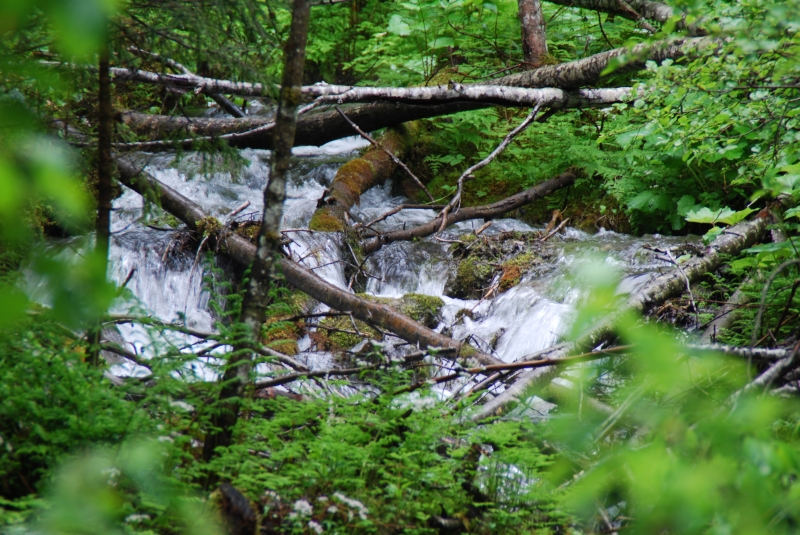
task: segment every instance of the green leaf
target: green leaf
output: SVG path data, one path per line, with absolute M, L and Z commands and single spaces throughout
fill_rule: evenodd
M 406 36 L 410 35 L 410 28 L 408 24 L 404 22 L 400 15 L 395 14 L 391 18 L 387 27 L 387 31 L 394 34 L 402 36 Z
M 430 48 L 434 48 L 451 47 L 455 45 L 454 39 L 449 37 L 440 37 L 429 43 Z

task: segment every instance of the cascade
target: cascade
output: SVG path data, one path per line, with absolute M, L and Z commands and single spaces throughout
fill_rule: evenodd
M 381 297 L 399 297 L 412 293 L 439 297 L 445 302 L 437 330 L 468 342 L 508 363 L 553 345 L 566 333 L 581 296 L 580 283 L 569 273 L 577 261 L 589 253 L 601 256 L 625 275 L 619 291 L 631 291 L 670 264 L 642 252 L 642 246 L 670 247 L 688 239 L 656 236 L 633 237 L 603 230 L 593 235 L 569 227 L 541 246 L 546 253 L 535 268 L 523 273 L 519 283 L 502 293 L 494 292 L 482 299 L 461 299 L 445 295 L 447 283 L 455 268 L 451 243 L 472 232 L 484 222 L 478 219 L 453 225 L 438 237 L 389 244 L 370 256 L 362 268 L 368 273 L 366 293 Z M 145 203 L 139 195 L 127 188 L 114 202 L 109 275 L 119 284 L 124 283 L 136 299 L 117 303 L 113 312 L 124 313 L 131 308 L 164 321 L 179 321 L 195 331 L 213 331 L 215 319 L 209 309 L 209 293 L 203 281 L 207 273 L 205 253 L 189 250 L 169 225 L 171 217 L 147 218 Z M 290 173 L 282 226 L 289 241 L 286 251 L 331 284 L 348 289 L 344 263 L 356 261 L 338 235 L 304 231 L 322 195 L 341 164 L 367 143 L 355 136 L 317 147 L 298 147 L 293 150 L 295 161 Z M 262 191 L 269 172 L 269 151 L 247 150 L 232 156 L 211 156 L 198 153 L 138 155 L 138 162 L 161 181 L 201 205 L 209 213 L 226 223 L 229 213 L 249 200 L 249 206 L 231 219 L 240 222 L 258 220 L 262 207 Z M 392 184 L 388 183 L 365 192 L 352 214 L 357 220 L 368 221 L 409 200 L 392 194 Z M 404 210 L 374 225 L 381 231 L 422 224 L 436 215 L 434 210 Z M 147 330 L 134 324 L 121 324 L 118 331 L 127 349 L 146 356 L 150 340 Z M 300 353 L 296 358 L 312 368 L 329 368 L 334 360 L 323 351 L 316 351 L 307 335 L 297 343 Z M 512 231 L 527 233 L 541 231 L 515 219 L 496 219 L 484 234 L 489 237 Z M 121 375 L 146 375 L 148 371 L 124 360 L 111 371 Z M 168 342 L 197 349 L 198 339 L 174 332 Z M 29 293 L 42 301 L 46 300 L 35 281 L 28 281 Z M 215 377 L 214 372 L 197 364 L 194 371 L 205 380 Z M 388 348 L 397 343 L 386 339 Z

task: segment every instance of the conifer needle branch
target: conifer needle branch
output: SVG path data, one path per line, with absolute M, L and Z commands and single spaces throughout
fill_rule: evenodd
M 481 169 L 490 163 L 500 154 L 505 150 L 513 139 L 535 121 L 535 120 L 541 105 L 536 104 L 524 121 L 510 132 L 497 147 L 486 158 L 464 171 L 457 181 L 457 191 L 455 195 L 436 218 L 441 218 L 441 223 L 438 232 L 443 232 L 447 224 L 447 216 L 453 209 L 457 210 L 460 205 L 462 197 L 464 183 L 467 179 L 474 178 L 473 173 Z

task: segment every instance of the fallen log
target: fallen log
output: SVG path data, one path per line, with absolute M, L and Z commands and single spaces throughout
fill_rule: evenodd
M 161 138 L 222 136 L 232 134 L 237 136 L 225 140 L 229 146 L 237 148 L 272 149 L 272 134 L 268 127 L 274 122 L 271 117 L 254 116 L 240 119 L 226 118 L 221 119 L 177 117 L 161 115 L 153 115 L 137 112 L 124 112 L 119 115 L 119 120 L 139 135 Z M 376 102 L 343 108 L 348 117 L 365 131 L 369 132 L 410 121 L 441 116 L 488 107 L 488 103 L 460 102 L 431 105 L 421 105 L 385 102 Z M 304 145 L 319 146 L 331 141 L 352 135 L 353 131 L 348 122 L 335 110 L 316 113 L 309 113 L 298 118 L 295 146 Z M 177 146 L 189 151 L 195 144 L 194 139 L 176 142 L 147 142 L 131 145 L 138 150 L 153 151 L 174 150 Z
M 558 88 L 562 90 L 575 89 L 596 83 L 614 58 L 629 59 L 624 68 L 637 70 L 645 67 L 646 60 L 660 62 L 666 59 L 676 60 L 685 56 L 692 56 L 717 47 L 725 42 L 721 39 L 709 37 L 693 37 L 691 38 L 665 39 L 654 43 L 642 43 L 631 48 L 623 47 L 600 53 L 572 62 L 543 66 L 535 70 L 504 76 L 491 81 L 491 85 L 512 86 L 520 88 Z M 222 93 L 250 97 L 258 97 L 268 94 L 265 85 L 207 78 L 189 74 L 178 75 L 114 67 L 110 70 L 114 81 L 136 81 L 167 86 L 180 90 L 211 94 Z M 349 86 L 331 86 L 321 84 L 302 87 L 302 94 L 307 98 L 312 98 L 325 94 L 343 93 L 340 88 Z M 72 65 L 44 61 L 44 65 L 55 67 L 76 67 Z M 359 88 L 377 90 L 382 93 L 391 88 Z M 485 84 L 462 86 L 466 88 L 478 88 Z M 427 88 L 408 88 L 400 92 Z M 79 68 L 90 70 L 86 65 Z
M 554 65 L 545 66 L 538 69 L 505 76 L 491 81 L 492 84 L 522 87 L 557 87 L 563 89 L 571 89 L 596 84 L 607 67 L 615 60 L 626 60 L 617 72 L 643 69 L 647 61 L 661 62 L 667 59 L 677 60 L 686 56 L 697 56 L 707 51 L 717 49 L 725 42 L 721 39 L 709 37 L 697 37 L 695 38 L 667 39 L 653 43 L 641 43 L 631 48 L 623 47 L 593 55 L 580 60 Z
M 369 189 L 386 181 L 397 168 L 396 158 L 400 157 L 410 145 L 410 141 L 413 135 L 413 125 L 406 123 L 395 129 L 389 129 L 380 137 L 379 146 L 372 146 L 362 156 L 352 159 L 340 167 L 322 201 L 324 205 L 317 208 L 310 221 L 309 228 L 316 231 L 343 231 L 347 225 L 345 217 L 354 205 L 358 203 L 361 195 Z
M 661 41 L 653 44 L 641 44 L 630 49 L 625 47 L 601 53 L 576 61 L 555 65 L 542 66 L 538 69 L 495 79 L 493 85 L 539 88 L 553 87 L 561 90 L 596 84 L 612 60 L 626 58 L 630 61 L 624 66 L 628 70 L 643 68 L 647 60 L 658 61 L 696 55 L 720 46 L 723 40 L 704 37 Z M 175 136 L 178 132 L 195 136 L 218 136 L 235 132 L 241 133 L 236 138 L 228 141 L 231 146 L 242 148 L 271 149 L 271 133 L 259 129 L 272 121 L 268 118 L 252 117 L 240 119 L 220 119 L 155 116 L 134 112 L 124 112 L 119 118 L 139 135 Z M 365 131 L 372 131 L 408 121 L 440 116 L 488 107 L 493 103 L 481 101 L 451 101 L 443 104 L 414 104 L 399 102 L 376 102 L 348 108 L 347 115 Z M 298 121 L 296 145 L 319 145 L 349 135 L 350 127 L 345 120 L 334 111 L 306 115 Z M 162 146 L 155 144 L 151 147 L 144 145 L 137 146 L 142 150 L 155 150 L 174 149 L 174 145 Z M 188 142 L 184 148 L 191 148 L 192 143 Z
M 492 204 L 472 207 L 463 208 L 454 213 L 447 214 L 445 227 L 450 226 L 456 223 L 472 219 L 491 219 L 512 211 L 547 195 L 559 189 L 573 184 L 578 175 L 575 171 L 568 171 L 554 178 L 532 187 L 522 192 Z M 365 254 L 371 253 L 392 242 L 407 240 L 429 236 L 437 232 L 443 224 L 441 214 L 429 222 L 416 227 L 384 233 L 363 243 L 362 247 Z
M 630 296 L 626 305 L 617 312 L 604 320 L 575 342 L 559 346 L 546 355 L 548 359 L 558 359 L 566 357 L 573 352 L 595 347 L 614 338 L 617 319 L 631 311 L 645 312 L 672 296 L 681 294 L 685 289 L 685 276 L 691 281 L 695 281 L 705 274 L 715 270 L 721 265 L 723 256 L 736 254 L 760 240 L 766 231 L 768 221 L 763 212 L 752 221 L 741 223 L 726 230 L 697 256 L 682 264 L 682 271 L 677 269 L 657 276 L 636 293 Z M 514 383 L 502 393 L 482 406 L 472 417 L 476 421 L 501 413 L 506 406 L 516 401 L 532 387 L 549 382 L 559 370 L 558 366 L 527 371 L 519 375 Z
M 466 344 L 432 331 L 389 307 L 360 298 L 328 283 L 309 270 L 284 257 L 280 262 L 282 273 L 288 283 L 334 309 L 348 312 L 360 320 L 377 325 L 420 348 L 445 348 L 455 350 L 458 355 L 487 365 L 504 364 L 498 359 L 478 351 Z M 197 204 L 160 182 L 124 157 L 117 157 L 118 177 L 121 183 L 148 198 L 156 198 L 160 203 L 161 207 L 183 222 L 191 229 L 197 229 L 197 223 L 209 217 Z M 220 250 L 242 265 L 250 265 L 255 256 L 256 247 L 244 238 L 234 233 L 222 231 L 218 237 Z

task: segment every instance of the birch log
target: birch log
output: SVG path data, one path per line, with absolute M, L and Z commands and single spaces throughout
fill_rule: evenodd
M 584 348 L 592 348 L 614 337 L 616 320 L 631 310 L 644 312 L 667 299 L 684 291 L 686 285 L 683 273 L 690 281 L 695 281 L 705 274 L 718 268 L 722 263 L 722 257 L 726 255 L 734 255 L 757 242 L 764 236 L 767 226 L 767 218 L 760 215 L 752 221 L 744 222 L 728 229 L 716 239 L 697 256 L 681 265 L 683 274 L 677 269 L 657 276 L 636 293 L 630 296 L 625 307 L 598 325 L 576 342 L 560 346 L 546 356 L 550 359 L 565 357 L 575 351 L 580 351 Z M 501 413 L 509 404 L 518 400 L 529 388 L 549 382 L 560 369 L 557 367 L 530 370 L 519 375 L 515 382 L 502 393 L 479 408 L 472 418 L 477 421 Z

